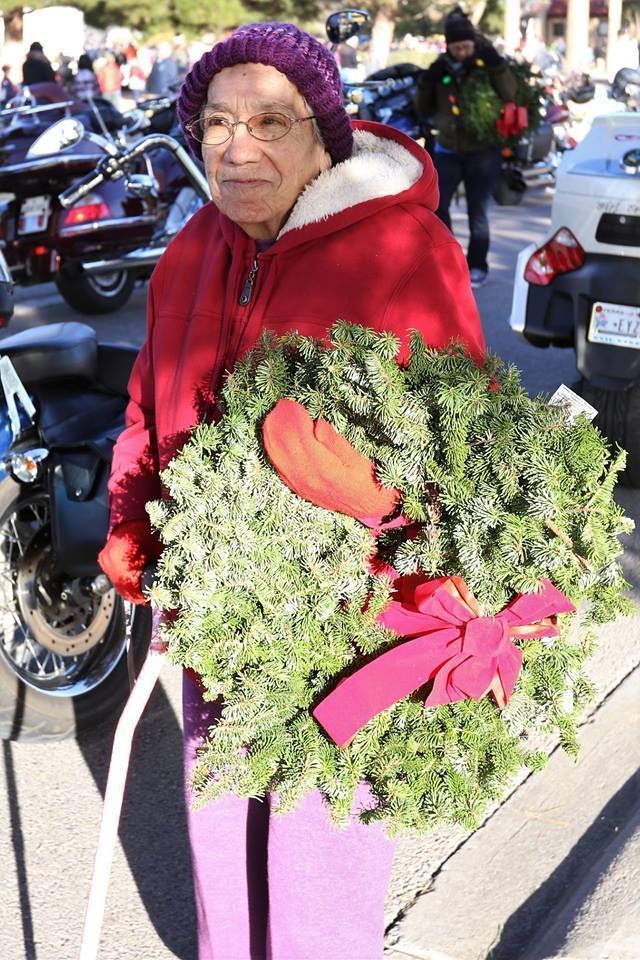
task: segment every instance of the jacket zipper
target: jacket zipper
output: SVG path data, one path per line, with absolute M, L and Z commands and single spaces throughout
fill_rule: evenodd
M 249 302 L 253 293 L 256 275 L 259 269 L 259 262 L 256 256 L 252 262 L 250 270 L 239 298 L 239 304 L 242 306 L 246 306 Z
M 254 293 L 255 280 L 260 266 L 257 256 L 253 258 L 245 283 L 239 296 L 239 304 L 244 307 L 248 305 Z M 212 414 L 215 408 L 215 399 L 208 401 L 201 417 L 201 422 L 211 422 Z M 216 367 L 212 371 L 209 383 L 210 389 L 210 396 L 213 396 L 213 387 L 216 374 Z M 244 318 L 242 325 L 241 337 L 250 319 L 248 316 Z M 225 356 L 227 355 L 230 347 L 230 342 L 228 341 L 225 346 Z M 226 365 L 223 357 L 223 367 Z M 233 340 L 233 335 L 231 335 L 231 343 Z

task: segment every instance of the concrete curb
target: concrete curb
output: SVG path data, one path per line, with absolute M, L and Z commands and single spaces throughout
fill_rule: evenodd
M 612 858 L 628 818 L 636 813 L 640 787 L 640 711 L 640 671 L 635 670 L 602 705 L 581 732 L 582 751 L 579 765 L 572 762 L 562 751 L 556 750 L 543 773 L 530 777 L 511 797 L 441 868 L 426 893 L 418 898 L 392 928 L 387 939 L 389 960 L 411 957 L 426 960 L 517 960 L 529 946 L 541 941 L 551 912 L 559 908 L 554 925 L 568 930 L 581 902 L 578 889 L 595 889 L 601 882 L 600 875 Z M 615 952 L 615 960 L 639 960 L 640 941 L 634 954 Z M 542 960 L 543 955 L 536 949 L 526 960 Z M 574 899 L 565 899 L 565 890 L 576 890 Z
M 522 960 L 578 960 L 637 960 L 640 955 L 640 779 L 635 777 L 635 797 L 630 798 L 633 813 L 625 828 L 615 835 L 600 857 L 585 874 L 577 888 L 569 892 L 567 899 L 560 903 L 550 918 L 551 925 L 539 944 L 526 952 Z

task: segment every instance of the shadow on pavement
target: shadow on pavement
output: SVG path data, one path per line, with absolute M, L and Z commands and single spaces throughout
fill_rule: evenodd
M 195 960 L 197 955 L 195 907 L 183 793 L 182 749 L 182 733 L 172 708 L 160 684 L 158 683 L 136 731 L 130 762 L 119 832 L 119 838 L 141 900 L 156 931 L 171 953 L 182 960 Z M 78 745 L 99 790 L 104 798 L 115 724 L 107 724 L 78 739 Z
M 4 739 L 2 743 L 10 823 L 11 837 L 19 895 L 20 913 L 22 928 L 22 943 L 24 954 L 24 960 L 36 960 L 36 950 L 34 938 L 34 930 L 25 854 L 25 847 L 12 752 L 12 743 Z
M 562 923 L 557 936 L 563 940 L 570 931 L 581 905 L 573 904 L 563 916 L 563 904 L 568 901 L 576 887 L 590 871 L 593 864 L 597 861 L 597 867 L 590 877 L 591 883 L 584 891 L 585 900 L 608 869 L 618 849 L 612 842 L 640 802 L 640 771 L 636 771 L 606 804 L 590 826 L 564 859 L 537 890 L 510 916 L 503 929 L 499 940 L 487 956 L 487 960 L 518 960 L 526 950 L 528 960 L 536 957 L 535 949 L 531 952 L 537 934 L 546 929 L 562 915 Z

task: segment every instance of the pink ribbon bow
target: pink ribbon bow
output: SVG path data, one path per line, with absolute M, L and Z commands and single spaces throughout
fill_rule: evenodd
M 372 718 L 429 681 L 434 682 L 424 706 L 435 706 L 469 698 L 480 699 L 490 691 L 500 707 L 504 707 L 512 694 L 522 665 L 522 653 L 512 639 L 559 635 L 556 614 L 575 611 L 573 603 L 547 580 L 542 580 L 543 588 L 539 593 L 517 595 L 497 616 L 483 617 L 477 602 L 460 577 L 447 577 L 426 581 L 418 574 L 397 579 L 394 598 L 378 617 L 378 622 L 408 640 L 377 657 L 340 683 L 312 712 L 315 718 L 339 747 L 343 747 Z

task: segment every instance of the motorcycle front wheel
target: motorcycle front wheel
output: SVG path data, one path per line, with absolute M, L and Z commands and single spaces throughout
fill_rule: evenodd
M 51 500 L 45 487 L 23 488 L 8 477 L 0 483 L 0 732 L 2 739 L 28 741 L 60 740 L 74 736 L 117 714 L 129 691 L 126 643 L 131 641 L 135 661 L 139 663 L 147 650 L 150 632 L 150 611 L 146 608 L 131 608 L 112 589 L 102 595 L 91 590 L 91 578 L 71 578 L 58 568 L 51 538 Z
M 60 294 L 71 307 L 81 313 L 91 315 L 105 314 L 116 311 L 128 301 L 134 288 L 135 274 L 132 270 L 115 270 L 109 273 L 99 274 L 87 274 L 79 270 L 63 270 L 56 277 L 56 285 Z

